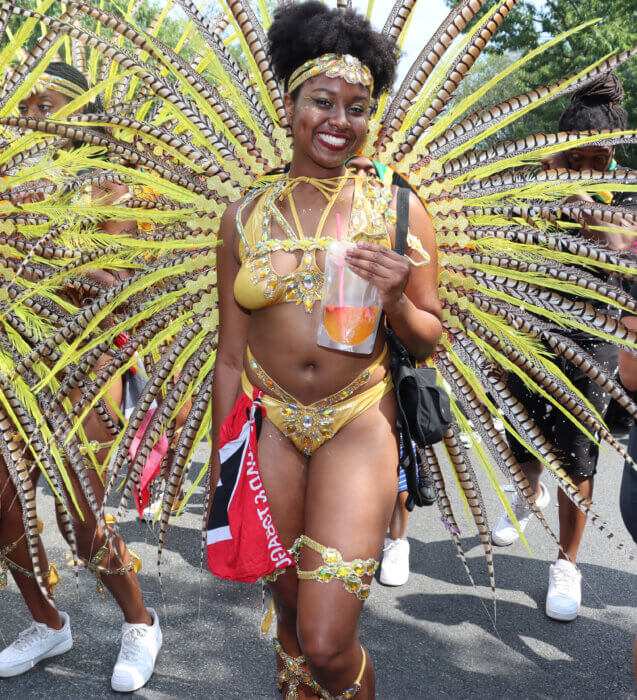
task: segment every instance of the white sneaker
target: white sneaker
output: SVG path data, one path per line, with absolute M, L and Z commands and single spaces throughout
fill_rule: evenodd
M 160 497 L 149 503 L 143 510 L 140 518 L 142 522 L 154 522 L 156 515 L 161 511 L 162 503 L 162 498 Z
M 30 669 L 41 660 L 63 654 L 72 648 L 73 644 L 69 616 L 63 612 L 58 613 L 63 621 L 63 627 L 59 630 L 53 629 L 42 623 L 35 622 L 27 629 L 21 632 L 16 640 L 0 653 L 0 677 L 8 677 L 20 675 Z
M 549 584 L 545 608 L 547 616 L 553 619 L 563 621 L 571 621 L 577 617 L 581 601 L 581 574 L 573 563 L 563 559 L 559 559 L 550 566 L 549 577 Z
M 475 431 L 474 423 L 469 419 L 468 423 L 471 430 L 471 434 L 465 431 L 461 431 L 460 436 L 460 440 L 466 449 L 471 449 L 474 443 L 480 444 L 482 443 L 482 439 L 479 433 Z
M 158 497 L 156 500 L 150 503 L 142 510 L 141 521 L 146 522 L 154 522 L 158 516 L 162 509 L 163 503 L 163 497 Z M 177 512 L 181 506 L 182 502 L 181 498 L 177 497 L 173 503 L 173 506 L 171 511 L 171 515 Z
M 492 531 L 491 536 L 492 543 L 497 546 L 506 546 L 510 545 L 519 538 L 519 533 L 506 511 L 501 517 Z M 523 532 L 531 519 L 533 512 L 516 492 L 511 502 L 511 506 L 518 523 L 519 530 Z M 540 494 L 535 503 L 541 509 L 545 508 L 550 502 L 550 495 L 546 487 L 540 482 Z
M 151 607 L 147 609 L 153 621 L 153 625 L 123 623 L 121 648 L 112 674 L 111 683 L 112 689 L 119 692 L 132 692 L 144 686 L 153 673 L 156 659 L 162 644 L 162 635 L 157 614 Z
M 381 566 L 380 571 L 380 582 L 385 585 L 398 586 L 405 584 L 409 576 L 409 553 L 410 547 L 409 542 L 405 539 L 393 539 L 386 537 L 384 546 Z

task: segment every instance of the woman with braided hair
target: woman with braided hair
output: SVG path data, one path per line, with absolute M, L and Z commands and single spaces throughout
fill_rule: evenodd
M 512 376 L 507 384 L 551 442 L 558 448 L 564 468 L 585 499 L 591 500 L 599 450 L 599 446 L 564 417 L 556 413 L 542 397 L 526 389 L 519 378 Z M 558 489 L 560 533 L 558 559 L 550 568 L 549 583 L 545 609 L 548 617 L 569 622 L 577 617 L 581 600 L 581 576 L 575 564 L 587 517 Z M 619 104 L 624 92 L 618 77 L 611 72 L 602 75 L 574 94 L 571 102 L 560 117 L 558 130 L 570 132 L 600 131 L 610 129 L 626 129 L 627 113 Z M 561 152 L 543 162 L 544 169 L 568 168 L 574 171 L 613 171 L 617 166 L 614 157 L 614 147 L 594 143 Z M 584 213 L 581 220 L 580 234 L 589 239 L 606 243 L 611 250 L 626 251 L 631 249 L 637 230 L 635 222 L 622 217 L 611 231 L 602 218 Z M 565 334 L 612 376 L 617 366 L 617 348 L 583 331 L 570 331 Z M 519 524 L 516 528 L 508 514 L 503 514 L 492 532 L 492 542 L 498 546 L 507 546 L 515 541 L 531 519 L 531 510 L 516 494 L 511 505 Z M 549 490 L 539 481 L 544 466 L 516 441 L 512 440 L 511 447 L 534 491 L 536 504 L 543 509 L 550 501 Z M 566 375 L 603 417 L 611 399 L 598 385 L 579 370 L 563 362 Z M 627 195 L 599 192 L 592 196 L 583 191 L 564 200 L 570 203 L 628 204 L 633 192 Z M 608 310 L 607 305 L 594 301 L 595 307 Z
M 69 542 L 75 540 L 80 555 L 96 578 L 100 595 L 107 587 L 124 613 L 121 650 L 112 675 L 112 688 L 121 691 L 133 691 L 145 684 L 150 677 L 162 641 L 157 614 L 145 607 L 135 569 L 135 562 L 121 537 L 108 526 L 108 536 L 96 518 L 94 508 L 87 498 L 84 487 L 67 459 L 66 466 L 72 488 L 78 500 L 81 514 L 72 511 L 71 532 L 63 518 L 63 508 L 57 507 L 60 530 Z M 4 459 L 0 455 L 0 565 L 11 572 L 34 619 L 33 624 L 19 635 L 16 641 L 0 653 L 0 677 L 14 676 L 27 671 L 39 661 L 68 651 L 72 645 L 69 615 L 56 609 L 53 597 L 53 586 L 57 580 L 54 564 L 48 565 L 44 548 L 38 542 L 40 562 L 44 570 L 50 594 L 47 598 L 32 574 L 32 564 L 24 535 L 23 508 Z M 21 116 L 44 120 L 89 89 L 87 80 L 76 68 L 56 61 L 48 66 L 29 95 L 19 103 L 18 110 Z M 120 417 L 110 404 L 118 406 L 122 403 L 122 380 L 111 383 L 105 409 L 108 413 L 105 421 L 94 408 L 82 424 L 95 460 L 83 459 L 87 479 L 99 509 L 102 505 L 104 486 L 101 473 L 97 468 L 105 459 Z M 125 271 L 92 268 L 83 272 L 83 281 L 74 286 L 67 285 L 60 296 L 79 310 L 85 299 L 87 286 L 99 292 L 118 283 Z M 87 185 L 90 193 L 77 195 L 86 198 L 86 203 L 99 200 L 101 204 L 113 205 L 124 200 L 129 192 L 124 185 L 107 181 Z M 101 224 L 101 230 L 111 234 L 131 234 L 135 222 L 110 220 Z M 18 202 L 38 201 L 38 183 L 30 183 L 29 189 L 12 194 Z M 106 353 L 97 359 L 91 371 L 98 375 L 109 364 L 110 356 Z M 68 395 L 73 406 L 81 399 L 82 391 L 78 386 Z M 34 490 L 41 473 L 36 465 L 29 472 Z M 55 312 L 63 313 L 61 306 Z
M 396 60 L 392 41 L 373 31 L 368 21 L 353 11 L 331 10 L 318 1 L 278 8 L 268 34 L 273 67 L 285 87 L 285 108 L 295 141 L 290 172 L 228 207 L 219 231 L 223 244 L 218 259 L 220 334 L 213 388 L 213 465 L 211 486 L 217 484 L 208 525 L 209 564 L 213 573 L 236 580 L 253 581 L 266 572 L 278 617 L 276 647 L 280 687 L 285 697 L 374 697 L 374 676 L 371 661 L 358 640 L 358 622 L 383 545 L 384 537 L 396 498 L 398 447 L 395 429 L 396 408 L 382 322 L 370 356 L 317 346 L 326 249 L 338 234 L 338 220 L 350 243 L 346 266 L 378 289 L 385 318 L 415 356 L 424 359 L 432 353 L 441 331 L 440 308 L 436 292 L 436 248 L 431 223 L 417 197 L 411 194 L 409 256 L 431 264 L 414 267 L 408 257 L 393 252 L 395 188 L 384 188 L 378 179 L 356 176 L 346 169 L 346 162 L 365 142 L 372 99 L 392 84 Z M 262 569 L 252 565 L 259 556 L 255 530 L 237 542 L 229 539 L 228 531 L 248 530 L 248 515 L 239 520 L 241 477 L 235 483 L 237 450 L 244 436 L 249 446 L 242 474 L 254 490 L 258 521 L 268 535 Z M 267 552 L 277 552 L 276 570 Z

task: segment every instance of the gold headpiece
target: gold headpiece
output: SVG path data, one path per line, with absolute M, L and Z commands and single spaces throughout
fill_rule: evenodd
M 81 87 L 70 81 L 60 77 L 50 75 L 43 73 L 38 79 L 33 87 L 25 99 L 31 98 L 33 96 L 46 90 L 52 90 L 72 99 L 79 97 L 84 94 L 85 90 Z
M 341 78 L 351 84 L 361 84 L 370 88 L 370 92 L 373 93 L 373 79 L 370 69 L 357 58 L 349 54 L 336 54 L 330 53 L 307 61 L 294 71 L 288 81 L 288 93 L 291 93 L 303 83 L 314 76 L 325 73 L 329 78 Z

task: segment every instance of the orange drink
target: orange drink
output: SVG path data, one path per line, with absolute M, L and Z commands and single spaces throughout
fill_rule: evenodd
M 330 338 L 340 344 L 354 346 L 358 345 L 367 339 L 375 330 L 380 310 L 379 306 L 352 306 L 324 305 L 323 324 Z

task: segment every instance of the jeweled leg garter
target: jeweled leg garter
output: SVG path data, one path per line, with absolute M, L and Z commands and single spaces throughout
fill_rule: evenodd
M 16 541 L 5 546 L 0 546 L 0 589 L 4 588 L 7 584 L 8 579 L 7 574 L 9 568 L 28 578 L 34 578 L 34 572 L 22 567 L 8 557 L 17 547 L 25 536 L 23 533 Z M 57 568 L 54 563 L 49 563 L 48 570 L 43 573 L 42 577 L 47 583 L 52 594 L 55 587 L 61 580 L 58 573 Z
M 366 651 L 361 647 L 363 658 L 361 668 L 357 677 L 352 686 L 338 695 L 334 696 L 321 687 L 319 683 L 313 678 L 305 666 L 307 662 L 304 656 L 293 657 L 284 651 L 279 641 L 275 637 L 274 642 L 276 651 L 283 663 L 283 669 L 278 673 L 277 682 L 280 691 L 282 691 L 284 683 L 288 684 L 285 700 L 298 700 L 298 694 L 297 688 L 301 684 L 308 686 L 312 692 L 324 700 L 347 700 L 355 696 L 359 692 L 367 661 Z
M 96 590 L 102 599 L 105 595 L 104 586 L 101 577 L 104 576 L 117 575 L 124 576 L 131 572 L 136 570 L 136 562 L 129 551 L 131 559 L 129 563 L 117 569 L 110 569 L 99 565 L 104 558 L 108 551 L 108 542 L 101 547 L 91 559 L 86 562 L 87 569 L 96 577 Z
M 370 593 L 370 585 L 362 582 L 362 576 L 373 576 L 378 566 L 378 561 L 372 558 L 366 559 L 355 559 L 349 562 L 343 560 L 341 553 L 335 548 L 325 546 L 302 534 L 294 543 L 291 551 L 297 563 L 297 574 L 299 579 L 314 580 L 327 583 L 335 579 L 341 580 L 346 590 L 362 601 L 366 600 Z M 300 551 L 304 545 L 320 554 L 325 564 L 312 571 L 306 571 L 299 569 L 298 563 Z

